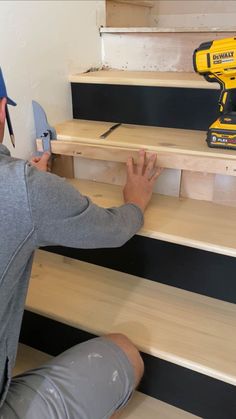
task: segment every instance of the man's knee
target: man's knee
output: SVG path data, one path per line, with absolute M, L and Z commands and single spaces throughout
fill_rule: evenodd
M 144 371 L 144 364 L 140 354 L 138 350 L 128 337 L 122 334 L 118 333 L 113 333 L 115 334 L 109 334 L 104 337 L 112 341 L 124 351 L 134 369 L 135 377 L 135 385 L 136 387 L 139 383 L 143 375 Z

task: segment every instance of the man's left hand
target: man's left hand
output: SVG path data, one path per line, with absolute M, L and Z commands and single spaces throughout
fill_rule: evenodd
M 41 157 L 33 157 L 30 161 L 31 165 L 35 167 L 39 170 L 45 172 L 50 172 L 51 170 L 51 164 L 50 159 L 51 155 L 49 152 L 45 152 Z

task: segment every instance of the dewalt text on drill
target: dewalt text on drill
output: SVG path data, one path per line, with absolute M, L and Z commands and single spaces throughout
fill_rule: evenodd
M 221 88 L 221 92 L 219 100 L 219 116 L 217 120 L 213 122 L 208 131 L 206 140 L 209 147 L 214 147 L 232 149 L 236 149 L 236 37 L 234 38 L 229 38 L 203 43 L 194 51 L 193 58 L 193 65 L 196 72 L 204 76 L 207 81 L 220 83 Z

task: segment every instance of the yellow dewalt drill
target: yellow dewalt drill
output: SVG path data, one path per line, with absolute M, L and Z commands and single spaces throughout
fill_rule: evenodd
M 193 57 L 193 65 L 196 72 L 204 76 L 207 81 L 220 83 L 221 88 L 221 92 L 219 100 L 219 110 L 220 114 L 217 120 L 213 122 L 208 131 L 206 140 L 209 147 L 214 147 L 232 149 L 236 149 L 236 37 L 234 38 L 229 38 L 202 43 L 194 52 Z

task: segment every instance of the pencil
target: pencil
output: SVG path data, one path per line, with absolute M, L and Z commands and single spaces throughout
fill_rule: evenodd
M 15 148 L 15 139 L 12 127 L 10 116 L 7 104 L 6 106 L 6 118 L 9 132 L 11 140 L 11 142 L 14 148 Z

